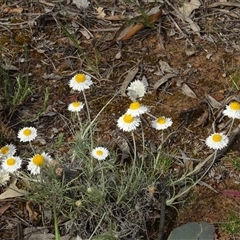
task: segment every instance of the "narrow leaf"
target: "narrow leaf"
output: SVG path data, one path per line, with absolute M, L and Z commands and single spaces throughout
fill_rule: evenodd
M 226 189 L 222 191 L 222 193 L 224 196 L 232 198 L 233 197 L 240 197 L 240 191 L 236 190 L 228 189 Z

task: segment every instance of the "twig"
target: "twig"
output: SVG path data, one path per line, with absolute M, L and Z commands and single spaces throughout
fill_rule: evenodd
M 167 0 L 165 0 L 165 4 L 166 3 L 175 11 L 179 18 L 183 21 L 185 21 L 184 18 L 183 14 L 171 3 Z
M 207 5 L 207 8 L 213 8 L 222 6 L 233 7 L 239 7 L 240 9 L 240 3 L 232 2 L 216 2 L 212 4 L 211 3 L 208 7 Z
M 166 190 L 164 187 L 164 189 L 160 194 L 160 207 L 161 205 L 160 220 L 159 229 L 158 240 L 162 240 L 163 239 L 164 231 L 165 216 L 166 206 Z
M 41 15 L 38 16 L 30 20 L 21 22 L 19 23 L 4 22 L 0 22 L 0 25 L 15 26 L 19 26 L 30 23 L 31 22 L 33 22 L 38 19 Z
M 201 180 L 198 184 L 206 187 L 213 191 L 213 192 L 218 193 L 220 193 L 218 191 L 213 188 L 213 187 L 206 183 L 202 181 Z
M 113 28 L 108 28 L 102 29 L 104 28 L 93 29 L 89 29 L 89 31 L 94 32 L 110 32 L 114 31 L 114 32 L 119 30 L 120 28 L 121 27 L 117 27 Z

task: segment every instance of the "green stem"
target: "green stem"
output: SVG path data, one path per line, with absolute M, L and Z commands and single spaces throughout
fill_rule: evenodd
M 137 156 L 136 147 L 136 143 L 133 131 L 132 133 L 133 144 L 134 152 L 134 156 L 132 166 L 130 169 L 131 173 L 129 174 L 131 174 L 129 180 L 128 180 L 126 185 L 123 190 L 121 195 L 119 196 L 116 204 L 119 204 L 123 197 L 127 191 L 127 189 L 132 187 L 132 182 L 134 174 L 136 170 L 136 160 Z
M 55 240 L 60 240 L 60 235 L 58 226 L 58 222 L 57 217 L 56 210 L 55 206 L 53 206 L 53 210 L 54 224 L 55 236 Z
M 201 177 L 184 191 L 179 193 L 179 194 L 176 195 L 172 198 L 166 201 L 166 205 L 169 206 L 178 198 L 189 192 L 193 187 L 197 185 L 208 172 L 210 170 L 214 163 L 217 155 L 217 150 L 216 150 L 213 155 L 213 159 L 211 163 L 204 173 L 201 176 Z M 191 173 L 183 176 L 186 180 L 186 177 L 190 175 L 190 174 L 192 175 L 195 171 L 196 167 L 192 172 L 189 172 Z M 175 182 L 171 185 L 176 185 L 176 182 Z M 210 159 L 208 158 L 207 158 L 208 160 Z M 204 162 L 206 163 L 205 160 Z M 210 156 L 212 156 L 211 154 Z M 203 166 L 202 164 L 201 166 Z
M 106 104 L 98 113 L 95 117 L 86 128 L 82 136 L 84 139 L 85 134 L 90 130 L 88 129 L 92 127 L 94 122 L 96 121 L 99 116 L 103 111 L 112 101 L 117 95 L 120 91 L 118 91 Z
M 30 141 L 29 144 L 31 149 L 32 149 L 34 155 L 35 153 L 34 149 L 31 143 Z

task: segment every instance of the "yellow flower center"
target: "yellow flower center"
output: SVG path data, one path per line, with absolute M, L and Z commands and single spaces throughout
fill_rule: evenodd
M 0 149 L 0 153 L 5 155 L 9 152 L 9 148 L 6 146 L 5 146 Z
M 123 120 L 124 122 L 129 124 L 133 122 L 134 121 L 134 117 L 130 114 L 125 114 L 123 118 Z
M 6 162 L 8 166 L 12 166 L 15 165 L 16 161 L 14 158 L 8 158 Z
M 159 119 L 158 117 L 157 123 L 160 124 L 165 124 L 166 123 L 166 119 L 164 117 L 160 117 Z
M 82 83 L 85 82 L 86 78 L 84 74 L 77 74 L 75 77 L 75 81 L 78 83 Z
M 33 159 L 33 163 L 38 166 L 42 166 L 43 165 L 45 161 L 43 156 L 39 154 L 38 154 L 34 156 Z
M 23 131 L 23 135 L 28 136 L 30 136 L 32 132 L 30 129 L 26 129 Z
M 98 156 L 102 156 L 103 155 L 103 151 L 101 150 L 97 150 L 96 153 Z
M 139 102 L 134 102 L 130 104 L 130 109 L 133 110 L 139 109 L 141 105 Z
M 82 104 L 79 102 L 74 102 L 73 101 L 72 106 L 76 108 L 80 106 Z
M 235 101 L 236 102 L 233 102 L 229 105 L 230 109 L 237 111 L 239 111 L 240 109 L 240 103 Z
M 220 142 L 222 140 L 222 136 L 219 134 L 215 134 L 212 136 L 212 140 L 215 142 Z

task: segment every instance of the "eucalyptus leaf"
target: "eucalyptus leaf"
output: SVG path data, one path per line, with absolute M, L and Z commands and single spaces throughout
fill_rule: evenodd
M 199 222 L 201 223 L 193 222 L 189 222 L 189 223 L 182 225 L 174 229 L 170 234 L 167 240 L 213 240 L 214 238 L 215 229 L 213 225 L 206 222 Z

